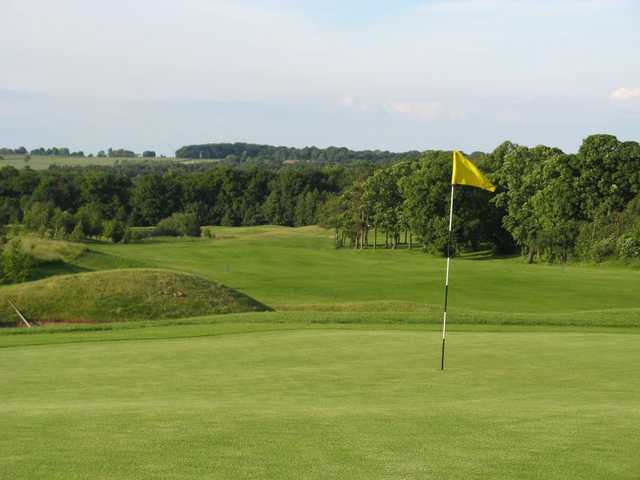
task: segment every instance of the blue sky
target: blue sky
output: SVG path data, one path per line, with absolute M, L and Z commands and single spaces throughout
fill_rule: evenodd
M 311 145 L 400 150 L 438 148 L 490 150 L 506 139 L 529 145 L 544 143 L 575 152 L 585 135 L 608 132 L 625 139 L 640 139 L 640 63 L 638 59 L 640 2 L 629 0 L 323 0 L 112 0 L 105 2 L 95 0 L 1 0 L 0 9 L 0 145 L 33 147 L 56 145 L 89 151 L 122 146 L 139 150 L 151 148 L 169 154 L 183 144 L 214 141 L 242 141 L 300 146 Z

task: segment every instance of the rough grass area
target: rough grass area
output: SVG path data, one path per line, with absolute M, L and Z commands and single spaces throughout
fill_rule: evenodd
M 265 306 L 238 292 L 197 276 L 162 270 L 148 269 L 122 269 L 57 276 L 42 280 L 0 288 L 0 323 L 11 325 L 16 324 L 17 316 L 8 304 L 8 299 L 14 300 L 28 319 L 40 322 L 101 322 L 188 317 L 198 315 L 266 310 Z
M 74 262 L 82 255 L 89 251 L 87 244 L 69 242 L 60 240 L 48 240 L 33 236 L 20 236 L 23 251 L 30 253 L 38 262 Z
M 80 333 L 71 343 L 0 348 L 0 477 L 15 480 L 39 478 L 72 480 L 93 478 L 190 480 L 206 478 L 225 479 L 427 479 L 472 480 L 479 479 L 563 480 L 637 479 L 640 467 L 638 426 L 640 422 L 640 335 L 589 330 L 543 332 L 523 328 L 519 330 L 454 332 L 449 338 L 447 371 L 439 371 L 440 335 L 435 331 L 384 326 L 291 328 L 286 326 L 211 325 L 207 336 L 174 339 L 189 330 L 189 326 L 153 327 L 112 331 Z M 0 347 L 8 337 L 46 338 L 55 343 L 65 334 L 5 335 L 0 331 Z

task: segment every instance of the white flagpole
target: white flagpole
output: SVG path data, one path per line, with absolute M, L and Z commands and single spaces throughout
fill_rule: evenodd
M 447 315 L 448 292 L 449 280 L 449 275 L 451 259 L 451 250 L 452 228 L 454 197 L 454 183 L 451 187 L 450 213 L 449 218 L 448 239 L 447 246 L 447 259 L 446 270 L 445 285 L 444 308 L 442 336 L 441 368 L 444 371 L 445 350 Z

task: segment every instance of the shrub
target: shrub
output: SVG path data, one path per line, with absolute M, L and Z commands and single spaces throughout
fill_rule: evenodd
M 633 229 L 619 238 L 616 244 L 618 257 L 625 259 L 640 259 L 640 222 L 634 226 Z
M 612 256 L 616 253 L 616 239 L 612 236 L 593 241 L 586 252 L 585 258 L 598 262 L 600 262 Z
M 84 234 L 87 237 L 99 237 L 103 232 L 103 225 L 104 217 L 101 204 L 95 203 L 88 203 L 79 208 L 75 215 L 77 222 L 82 222 Z
M 54 237 L 57 238 L 64 239 L 68 237 L 68 235 L 72 233 L 76 225 L 75 219 L 73 215 L 68 212 L 59 209 L 55 209 L 54 213 L 52 217 L 51 222 L 54 233 Z
M 186 213 L 174 213 L 173 215 L 160 221 L 156 228 L 156 235 L 169 236 L 200 236 L 200 226 L 196 214 Z
M 104 222 L 103 232 L 104 236 L 110 239 L 114 243 L 119 243 L 124 239 L 126 231 L 126 227 L 122 221 L 118 220 L 112 220 Z
M 154 236 L 158 235 L 157 229 L 150 229 L 145 227 L 143 228 L 133 228 L 135 229 L 128 228 L 127 231 L 128 232 L 127 237 L 127 241 L 135 241 L 142 240 L 148 238 L 154 237 Z
M 78 242 L 84 240 L 86 237 L 82 220 L 79 220 L 74 229 L 69 236 L 69 240 Z
M 23 222 L 27 229 L 38 233 L 43 236 L 50 223 L 54 210 L 52 204 L 47 202 L 34 202 L 25 210 Z
M 23 282 L 27 280 L 31 274 L 33 267 L 33 257 L 22 250 L 21 240 L 17 239 L 10 242 L 2 254 L 2 264 L 1 279 L 2 283 L 14 283 Z
M 427 253 L 440 256 L 446 256 L 449 237 L 448 228 L 448 219 L 445 217 L 436 217 L 429 222 L 430 227 L 423 237 L 424 249 Z M 458 255 L 458 248 L 456 240 L 457 233 L 459 229 L 457 224 L 454 223 L 454 231 L 452 235 L 452 242 L 450 246 L 450 255 L 453 257 Z
M 216 238 L 216 236 L 212 228 L 203 228 L 202 231 L 202 236 L 203 238 L 214 239 Z

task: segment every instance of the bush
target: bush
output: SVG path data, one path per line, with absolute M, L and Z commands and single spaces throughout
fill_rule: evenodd
M 2 269 L 0 279 L 2 283 L 14 283 L 23 282 L 27 280 L 31 274 L 33 267 L 33 257 L 22 250 L 21 240 L 17 239 L 10 242 L 2 254 Z
M 66 239 L 73 231 L 76 225 L 75 219 L 73 215 L 68 212 L 59 209 L 55 209 L 54 213 L 52 217 L 51 222 L 55 238 Z
M 27 229 L 31 231 L 36 232 L 42 236 L 43 236 L 50 224 L 54 209 L 51 203 L 45 202 L 34 202 L 25 210 L 23 222 Z
M 186 213 L 174 213 L 173 215 L 160 221 L 157 226 L 155 234 L 163 236 L 200 236 L 200 226 L 196 214 Z
M 126 233 L 126 227 L 122 221 L 116 220 L 112 220 L 104 222 L 103 232 L 104 236 L 110 239 L 113 243 L 117 243 L 121 242 L 124 238 Z
M 619 257 L 625 259 L 636 259 L 640 258 L 640 235 L 632 233 L 621 236 L 618 240 L 616 245 L 617 251 Z
M 216 238 L 216 236 L 212 228 L 203 228 L 202 231 L 202 236 L 203 238 L 214 239 Z
M 83 240 L 87 237 L 86 236 L 83 223 L 81 219 L 76 225 L 74 229 L 69 236 L 69 240 L 77 242 Z
M 127 228 L 126 242 L 133 241 L 137 241 L 156 236 L 158 234 L 155 228 L 151 229 L 146 227 L 142 228 L 133 228 L 135 229 Z
M 103 207 L 101 204 L 95 203 L 87 203 L 78 209 L 75 216 L 77 222 L 82 222 L 84 234 L 87 237 L 98 237 L 103 234 L 103 226 L 104 216 L 102 211 Z
M 448 219 L 445 217 L 436 217 L 429 222 L 429 228 L 423 238 L 424 250 L 428 253 L 440 256 L 447 256 L 447 247 L 449 238 L 448 225 Z M 459 229 L 457 224 L 454 222 L 454 230 L 452 234 L 452 242 L 450 246 L 450 254 L 453 258 L 458 255 L 458 246 L 456 240 L 457 234 Z

